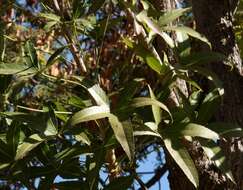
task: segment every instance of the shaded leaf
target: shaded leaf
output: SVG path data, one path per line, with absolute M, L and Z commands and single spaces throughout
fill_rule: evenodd
M 185 56 L 180 58 L 180 62 L 181 64 L 189 67 L 193 65 L 196 65 L 208 63 L 219 61 L 221 61 L 225 59 L 225 56 L 222 54 L 215 52 L 198 52 L 196 53 L 191 54 L 187 56 Z
M 221 136 L 226 137 L 243 137 L 243 130 L 239 125 L 231 123 L 216 122 L 214 123 L 210 123 L 206 126 L 210 129 L 216 132 Z
M 208 141 L 200 140 L 200 144 L 201 144 L 203 149 L 207 155 L 210 160 L 214 161 L 216 165 L 223 173 L 225 175 L 234 183 L 235 183 L 235 181 L 229 166 L 222 150 L 216 143 L 212 141 Z
M 219 106 L 220 105 L 221 97 L 219 94 L 218 90 L 214 90 L 208 94 L 203 101 L 198 112 L 198 121 L 202 123 L 208 122 L 210 119 L 212 117 Z
M 88 184 L 82 181 L 65 181 L 63 182 L 55 183 L 54 182 L 53 187 L 58 189 L 59 190 L 78 190 L 82 189 L 85 190 L 89 190 Z
M 181 123 L 183 124 L 174 125 L 161 130 L 160 132 L 162 132 L 163 136 L 168 136 L 166 137 L 172 138 L 175 136 L 179 137 L 180 136 L 187 136 L 196 137 L 200 137 L 208 139 L 212 139 L 214 140 L 219 139 L 219 135 L 215 132 L 206 127 L 203 126 L 195 123 L 191 123 L 185 124 Z
M 122 190 L 129 189 L 129 186 L 130 188 L 133 183 L 134 179 L 134 177 L 132 176 L 124 176 L 117 178 L 107 185 L 104 189 L 105 190 L 112 190 L 116 189 L 117 190 Z
M 54 64 L 56 59 L 63 51 L 66 47 L 67 46 L 62 46 L 64 47 L 59 48 L 51 55 L 47 61 L 46 66 L 46 68 L 48 68 L 53 64 Z

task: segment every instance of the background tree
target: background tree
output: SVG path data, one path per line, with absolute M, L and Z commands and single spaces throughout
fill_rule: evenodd
M 1 97 L 0 102 L 0 177 L 3 188 L 14 189 L 102 189 L 147 189 L 157 183 L 167 170 L 171 189 L 242 189 L 241 160 L 242 148 L 241 141 L 242 131 L 241 104 L 241 61 L 239 51 L 235 41 L 235 33 L 240 43 L 240 12 L 238 12 L 238 20 L 234 21 L 233 16 L 239 1 L 196 1 L 189 2 L 168 0 L 164 1 L 79 0 L 50 0 L 30 1 L 0 1 L 0 53 L 1 57 L 0 70 Z M 158 167 L 149 181 L 143 181 L 138 169 L 141 160 L 148 156 L 151 150 L 158 155 Z

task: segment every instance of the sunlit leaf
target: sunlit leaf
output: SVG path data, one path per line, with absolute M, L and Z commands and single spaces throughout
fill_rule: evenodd
M 109 108 L 106 107 L 108 106 L 95 106 L 87 108 L 86 108 L 74 114 L 72 118 L 70 119 L 70 123 L 72 126 L 82 122 L 86 122 L 87 121 L 100 119 L 108 117 L 110 112 Z
M 7 75 L 20 74 L 24 75 L 31 74 L 35 73 L 37 70 L 32 67 L 28 66 L 24 64 L 16 63 L 0 63 L 0 74 L 3 75 Z
M 40 136 L 36 134 L 30 136 L 26 139 L 25 139 L 23 143 L 18 146 L 17 151 L 15 158 L 15 160 L 23 159 L 29 152 L 35 148 L 41 143 L 42 143 L 45 139 Z
M 183 147 L 179 139 L 178 138 L 170 139 L 167 138 L 163 140 L 166 148 L 174 160 L 177 164 L 182 170 L 186 176 L 196 188 L 199 186 L 199 179 L 197 170 L 193 161 L 185 147 Z
M 170 47 L 173 48 L 174 46 L 174 42 L 170 36 L 166 33 L 162 31 L 162 30 L 152 19 L 148 17 L 146 11 L 143 11 L 139 13 L 136 18 L 139 20 L 137 21 L 143 22 L 155 33 L 161 36 Z
M 176 9 L 169 11 L 165 12 L 165 14 L 160 17 L 158 23 L 161 26 L 166 25 L 172 22 L 173 21 L 174 21 L 181 16 L 187 12 L 191 10 L 191 8 L 179 8 L 181 9 Z
M 109 120 L 109 122 L 114 132 L 116 138 L 121 145 L 123 149 L 126 153 L 129 159 L 132 160 L 133 158 L 133 152 L 132 152 L 134 148 L 132 147 L 134 147 L 133 142 L 134 144 L 133 139 L 131 135 L 133 132 L 132 133 L 132 129 L 129 125 L 124 128 L 124 126 L 123 125 L 115 115 L 110 115 Z M 126 123 L 125 124 L 126 126 Z
M 92 144 L 91 143 L 91 142 L 87 135 L 83 132 L 82 133 L 75 135 L 75 139 L 80 142 L 82 142 L 88 145 Z
M 98 85 L 95 85 L 93 86 L 89 88 L 88 87 L 88 91 L 92 97 L 95 101 L 98 106 L 107 106 L 108 108 L 109 104 L 109 100 L 104 90 Z
M 171 114 L 168 108 L 167 107 L 167 106 L 160 102 L 151 98 L 144 97 L 140 97 L 138 98 L 134 98 L 133 101 L 132 101 L 130 106 L 138 108 L 139 107 L 150 106 L 154 105 L 155 106 L 161 107 L 160 108 L 168 113 L 171 118 L 172 118 Z
M 174 27 L 168 27 L 168 26 L 164 28 L 167 30 L 178 31 L 184 33 L 188 34 L 188 35 L 200 40 L 206 43 L 211 47 L 211 44 L 206 37 L 205 37 L 201 34 L 189 27 L 184 26 Z
M 155 121 L 156 124 L 158 125 L 161 121 L 162 120 L 161 115 L 162 114 L 161 110 L 159 106 L 152 105 L 152 110 Z M 150 86 L 148 86 L 149 88 L 150 95 L 151 99 L 157 100 L 156 99 L 156 98 Z
M 53 21 L 60 22 L 60 17 L 58 15 L 50 13 L 39 13 L 39 16 L 47 19 L 48 20 Z

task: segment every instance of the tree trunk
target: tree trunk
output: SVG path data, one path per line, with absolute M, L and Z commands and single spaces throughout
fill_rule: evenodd
M 236 43 L 233 28 L 233 15 L 240 0 L 193 0 L 192 2 L 194 15 L 196 20 L 197 30 L 206 36 L 212 44 L 213 51 L 219 52 L 225 55 L 227 58 L 222 62 L 212 64 L 213 71 L 217 74 L 224 84 L 225 94 L 220 109 L 216 115 L 217 120 L 221 121 L 237 123 L 243 128 L 243 80 L 242 64 L 238 47 Z M 243 166 L 243 139 L 228 139 L 228 143 L 222 143 L 230 164 L 232 171 L 237 182 L 237 187 L 233 187 L 228 183 L 227 189 L 243 189 L 243 174 L 242 170 Z
M 224 85 L 225 92 L 220 109 L 216 115 L 216 120 L 226 122 L 237 123 L 243 127 L 243 81 L 242 74 L 243 76 L 241 60 L 238 47 L 237 47 L 233 30 L 233 14 L 238 4 L 239 0 L 192 0 L 193 13 L 195 18 L 197 29 L 200 33 L 204 34 L 209 40 L 211 42 L 213 51 L 219 52 L 225 55 L 226 59 L 222 62 L 212 63 L 210 67 L 220 78 Z M 243 190 L 243 140 L 234 138 L 221 143 L 226 155 L 237 184 L 235 185 L 223 176 L 203 154 L 200 147 L 195 143 L 191 148 L 190 152 L 195 161 L 195 163 L 199 171 L 200 184 L 199 189 L 202 190 Z M 176 165 L 174 168 L 168 167 L 170 168 L 170 172 L 169 176 L 170 186 L 172 190 L 195 189 L 185 178 Z

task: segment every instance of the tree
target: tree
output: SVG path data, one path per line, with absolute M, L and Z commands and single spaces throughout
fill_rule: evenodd
M 235 39 L 233 16 L 239 1 L 191 1 L 192 9 L 187 6 L 190 2 L 168 0 L 164 1 L 80 0 L 40 0 L 30 1 L 0 1 L 0 53 L 1 57 L 0 68 L 0 84 L 1 88 L 0 109 L 0 178 L 3 188 L 18 189 L 26 188 L 31 189 L 149 189 L 169 170 L 170 189 L 242 189 L 241 156 L 242 152 L 241 137 L 243 133 L 242 127 L 241 70 L 241 59 Z M 158 166 L 150 180 L 143 181 L 137 169 L 141 162 L 149 153 L 151 149 L 158 154 Z M 161 157 L 165 154 L 165 162 Z
M 242 103 L 241 98 L 242 92 L 241 88 L 242 74 L 242 63 L 240 55 L 240 52 L 236 43 L 234 31 L 234 17 L 239 1 L 192 1 L 192 6 L 197 28 L 198 31 L 206 36 L 212 44 L 212 49 L 225 55 L 225 59 L 221 62 L 215 62 L 210 65 L 211 70 L 218 75 L 223 84 L 225 92 L 220 108 L 216 114 L 216 120 L 237 123 L 242 127 L 242 109 L 241 111 Z M 242 168 L 241 162 L 242 152 L 242 140 L 238 138 L 234 138 L 232 139 L 222 140 L 221 145 L 226 154 L 237 183 L 235 186 L 228 182 L 227 178 L 222 178 L 221 174 L 215 172 L 213 168 L 206 167 L 205 163 L 208 162 L 204 160 L 202 164 L 202 155 L 196 155 L 199 163 L 199 168 L 201 168 L 201 180 L 203 185 L 201 189 L 242 189 L 242 172 L 240 168 Z M 172 179 L 176 178 L 177 173 L 172 178 Z M 205 47 L 200 48 L 205 51 Z M 191 189 L 189 187 L 185 189 Z

